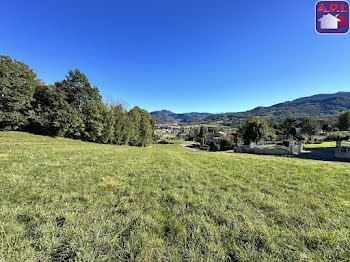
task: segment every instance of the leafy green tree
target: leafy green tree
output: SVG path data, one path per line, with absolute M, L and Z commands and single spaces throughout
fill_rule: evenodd
M 141 115 L 141 110 L 138 106 L 135 107 L 129 111 L 128 115 L 130 119 L 131 129 L 130 135 L 130 139 L 129 144 L 133 146 L 139 146 L 140 144 L 140 128 L 142 116 Z
M 201 143 L 201 145 L 203 145 L 207 134 L 208 132 L 208 128 L 205 126 L 200 126 L 199 132 L 197 136 L 196 141 Z
M 309 136 L 316 135 L 321 131 L 321 129 L 320 125 L 318 121 L 314 119 L 307 119 L 303 124 L 302 126 L 301 133 Z
M 208 128 L 205 126 L 200 126 L 200 130 L 198 136 L 200 138 L 205 138 L 205 137 L 208 132 Z
M 39 85 L 35 89 L 34 95 L 33 96 L 33 100 L 31 104 L 34 113 L 30 119 L 26 127 L 26 130 L 37 134 L 44 134 L 55 135 L 53 130 L 51 118 L 52 116 L 53 99 L 52 92 L 52 86 Z
M 117 104 L 113 106 L 115 118 L 114 125 L 114 143 L 118 144 L 119 145 L 125 145 L 129 144 L 130 139 L 131 135 L 131 124 L 129 116 L 127 111 L 121 104 Z
M 220 151 L 221 150 L 220 145 L 221 144 L 216 144 L 213 142 L 212 141 L 209 145 L 209 151 L 216 152 L 216 151 Z
M 100 103 L 96 102 L 95 103 L 91 102 L 87 102 L 83 107 L 83 116 L 84 124 L 83 139 L 89 141 L 96 142 L 100 142 L 100 144 L 103 140 L 102 138 L 104 134 L 105 122 L 105 116 L 107 112 L 107 109 L 105 105 L 101 102 Z
M 264 118 L 260 117 L 250 116 L 246 121 L 246 122 L 242 128 L 241 132 L 243 137 L 244 143 L 244 144 L 248 145 L 252 142 L 258 142 L 266 139 L 273 133 L 269 126 L 267 122 Z
M 65 79 L 48 86 L 38 80 L 35 73 L 26 65 L 18 61 L 14 61 L 9 57 L 0 55 L 0 129 L 13 130 L 18 129 L 45 135 L 60 136 L 79 139 L 101 143 L 126 144 L 141 146 L 145 146 L 153 142 L 154 122 L 148 112 L 138 107 L 133 108 L 129 113 L 121 104 L 106 104 L 102 102 L 102 98 L 97 87 L 92 87 L 85 75 L 77 69 L 69 71 Z
M 53 100 L 52 105 L 52 120 L 54 129 L 58 136 L 63 136 L 77 139 L 81 139 L 85 128 L 81 109 L 77 108 L 73 103 L 69 103 L 68 95 L 66 92 L 66 85 L 64 81 L 59 81 L 61 82 L 56 82 L 54 87 L 52 91 L 52 95 L 51 99 Z
M 346 111 L 341 113 L 339 117 L 338 118 L 338 126 L 341 131 L 346 131 L 350 130 L 350 110 L 348 110 Z
M 106 103 L 105 106 L 106 109 L 103 116 L 104 126 L 102 133 L 101 142 L 107 144 L 111 144 L 115 143 L 115 120 L 116 122 L 115 116 L 115 112 L 114 108 L 110 103 Z
M 147 111 L 142 109 L 141 112 L 140 132 L 140 139 L 139 146 L 146 146 L 152 143 L 153 141 L 153 121 L 151 116 Z
M 82 109 L 85 104 L 90 103 L 102 103 L 102 98 L 97 87 L 92 87 L 86 76 L 81 72 L 77 69 L 73 70 L 70 70 L 67 75 L 65 80 L 62 81 L 62 88 L 65 92 L 67 97 L 67 102 L 72 105 L 80 109 Z
M 296 127 L 298 123 L 297 119 L 290 117 L 289 117 L 285 119 L 284 120 L 281 125 L 281 127 L 284 137 L 288 139 L 293 139 L 297 136 Z
M 233 149 L 233 145 L 232 144 L 229 140 L 225 138 L 226 139 L 222 139 L 220 142 L 220 150 L 222 151 L 229 150 Z
M 23 63 L 12 59 L 8 56 L 1 55 L 0 58 L 0 129 L 13 130 L 21 129 L 28 124 L 29 118 L 33 117 L 34 111 L 33 113 L 32 107 L 33 95 L 36 87 L 41 84 L 33 70 L 30 69 L 29 66 Z
M 130 111 L 128 115 L 131 126 L 131 131 L 129 144 L 132 145 L 141 146 L 145 146 L 149 144 L 153 141 L 153 123 L 152 119 L 150 115 L 146 110 L 140 109 L 140 108 L 136 106 L 131 110 Z

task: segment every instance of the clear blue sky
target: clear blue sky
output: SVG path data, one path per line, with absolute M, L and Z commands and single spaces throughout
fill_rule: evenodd
M 162 109 L 167 109 L 177 112 L 231 112 L 247 110 L 259 106 L 266 106 L 308 95 L 341 91 L 350 91 L 350 35 L 321 36 L 315 32 L 314 17 L 316 1 L 306 0 L 291 1 L 175 0 L 130 0 L 98 1 L 54 0 L 30 1 L 2 0 L 1 5 L 0 53 L 28 63 L 47 84 L 63 79 L 69 69 L 77 68 L 86 74 L 92 84 L 98 86 L 103 96 L 126 101 L 131 107 L 138 105 L 150 111 Z

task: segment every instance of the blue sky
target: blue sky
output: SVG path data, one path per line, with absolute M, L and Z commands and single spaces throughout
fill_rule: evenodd
M 247 110 L 259 106 L 266 106 L 308 95 L 341 91 L 350 91 L 350 35 L 318 35 L 315 31 L 314 17 L 316 1 L 284 1 L 180 0 L 154 0 L 74 1 L 70 0 L 28 1 L 4 0 L 1 4 L 1 15 L 0 54 L 5 54 L 29 64 L 47 84 L 63 79 L 69 69 L 77 68 L 86 74 L 92 84 L 97 85 L 103 96 L 125 101 L 131 107 L 137 105 L 150 111 L 164 109 L 180 112 L 231 112 Z

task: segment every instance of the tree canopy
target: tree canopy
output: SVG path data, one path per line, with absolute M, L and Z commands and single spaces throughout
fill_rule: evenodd
M 269 139 L 273 137 L 273 132 L 268 123 L 264 118 L 252 116 L 247 119 L 245 124 L 244 125 L 241 129 L 242 137 L 243 135 L 244 144 L 248 145 L 252 142 L 258 142 L 260 141 Z
M 123 105 L 116 103 L 104 103 L 97 87 L 92 87 L 86 76 L 77 69 L 69 71 L 65 79 L 52 85 L 46 85 L 36 77 L 35 72 L 22 62 L 14 61 L 9 56 L 0 56 L 0 130 L 18 130 L 32 132 L 38 134 L 65 137 L 100 143 L 122 144 L 140 146 L 146 146 L 152 143 L 154 124 L 150 115 L 146 110 L 136 107 L 128 111 Z
M 338 119 L 338 125 L 339 129 L 343 131 L 347 131 L 350 130 L 350 110 L 348 110 L 346 111 L 341 113 Z
M 316 135 L 321 131 L 321 127 L 318 121 L 314 119 L 307 119 L 303 124 L 302 126 L 301 133 L 306 134 L 310 136 L 312 135 Z

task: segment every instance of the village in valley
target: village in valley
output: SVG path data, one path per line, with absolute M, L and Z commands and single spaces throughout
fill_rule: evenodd
M 331 161 L 350 161 L 350 132 L 343 131 L 339 131 L 338 125 L 337 121 L 308 119 L 300 121 L 294 118 L 287 118 L 279 124 L 275 123 L 271 124 L 264 120 L 252 116 L 245 124 L 238 127 L 200 124 L 172 123 L 155 124 L 154 134 L 159 144 L 183 144 L 185 148 L 201 150 L 213 152 L 245 153 L 261 155 L 294 156 L 302 158 Z M 341 121 L 341 115 L 338 120 Z

